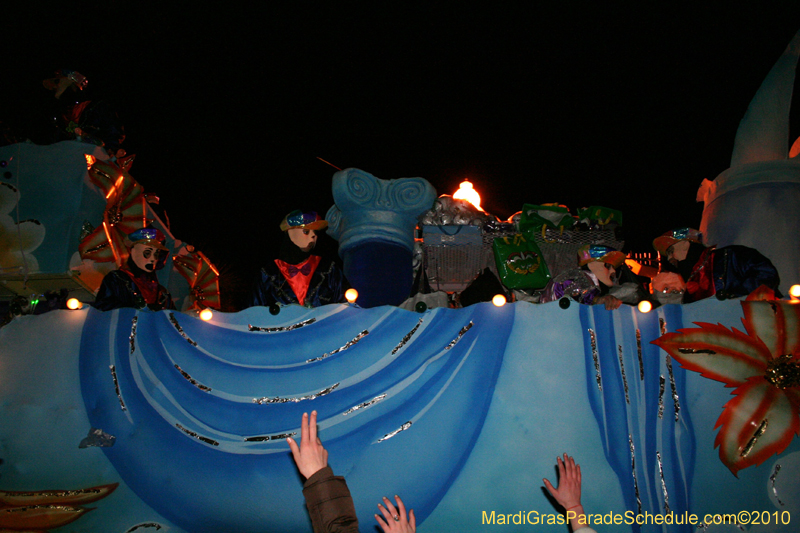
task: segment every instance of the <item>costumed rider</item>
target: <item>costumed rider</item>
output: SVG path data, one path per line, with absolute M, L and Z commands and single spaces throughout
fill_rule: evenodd
M 619 308 L 622 303 L 621 299 L 609 294 L 610 289 L 615 286 L 616 272 L 625 261 L 625 254 L 607 246 L 601 245 L 586 245 L 579 249 L 577 255 L 579 268 L 567 270 L 559 274 L 549 281 L 543 292 L 540 302 L 544 303 L 559 300 L 563 297 L 570 297 L 580 303 L 591 305 L 604 305 L 606 309 L 611 310 Z
M 762 284 L 776 291 L 776 296 L 781 297 L 777 289 L 780 282 L 778 273 L 771 261 L 756 250 L 745 246 L 735 245 L 719 248 L 702 244 L 702 234 L 697 230 L 689 228 L 683 228 L 669 231 L 653 240 L 653 246 L 660 253 L 662 260 L 662 270 L 653 280 L 653 294 L 659 299 L 672 297 L 683 294 L 682 303 L 689 303 L 714 296 L 721 300 L 748 295 Z
M 142 228 L 128 235 L 126 244 L 130 252 L 129 257 L 125 265 L 119 269 L 111 272 L 105 276 L 95 298 L 94 307 L 104 311 L 125 307 L 158 311 L 165 309 L 176 309 L 167 289 L 159 284 L 156 271 L 164 267 L 169 250 L 166 246 L 166 240 L 164 234 L 156 228 Z
M 266 306 L 296 304 L 307 307 L 317 307 L 328 304 L 344 302 L 345 281 L 342 272 L 331 259 L 312 254 L 317 240 L 317 233 L 327 227 L 328 223 L 315 212 L 304 212 L 296 210 L 285 216 L 280 225 L 282 232 L 279 251 L 279 257 L 262 269 L 252 292 L 250 304 L 254 306 Z

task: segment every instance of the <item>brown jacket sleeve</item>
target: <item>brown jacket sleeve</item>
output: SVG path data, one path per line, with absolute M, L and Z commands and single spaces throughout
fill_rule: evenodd
M 334 476 L 331 468 L 326 466 L 307 479 L 304 485 L 303 492 L 313 527 L 314 533 L 358 533 L 358 522 L 352 498 L 344 478 L 339 476 Z

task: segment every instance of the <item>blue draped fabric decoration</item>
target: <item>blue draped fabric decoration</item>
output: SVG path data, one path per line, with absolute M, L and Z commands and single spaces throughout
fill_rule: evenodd
M 347 477 L 360 517 L 370 517 L 388 478 L 397 492 L 413 502 L 419 520 L 431 513 L 463 466 L 483 426 L 513 321 L 514 307 L 474 306 L 455 315 L 436 311 L 422 315 L 388 307 L 365 310 L 342 305 L 311 312 L 293 306 L 282 311 L 278 325 L 265 308 L 246 314 L 251 323 L 210 324 L 184 314 L 123 309 L 105 313 L 90 310 L 85 323 L 80 356 L 81 386 L 91 425 L 117 437 L 115 445 L 103 450 L 123 480 L 152 508 L 187 531 L 304 531 L 310 527 L 285 435 L 298 435 L 301 413 L 317 409 L 320 435 L 329 451 L 334 472 Z
M 646 315 L 625 307 L 615 313 L 608 313 L 599 306 L 580 306 L 580 317 L 585 339 L 586 381 L 589 401 L 598 424 L 606 457 L 618 478 L 627 509 L 640 513 L 681 515 L 689 511 L 691 478 L 695 460 L 695 438 L 686 400 L 686 372 L 657 347 L 646 340 L 660 337 L 662 325 L 672 331 L 683 327 L 681 306 L 669 305 Z M 631 531 L 661 531 L 661 527 L 650 524 L 643 527 L 632 524 Z M 691 532 L 695 525 L 670 525 L 670 531 Z

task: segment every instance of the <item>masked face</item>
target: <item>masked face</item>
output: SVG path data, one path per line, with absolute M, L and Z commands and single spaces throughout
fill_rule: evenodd
M 614 266 L 608 263 L 602 263 L 598 261 L 595 261 L 588 263 L 589 270 L 597 277 L 599 282 L 610 287 L 614 284 L 616 272 L 616 270 Z
M 667 249 L 667 257 L 668 261 L 674 265 L 677 265 L 677 263 L 686 259 L 690 245 L 690 241 L 679 241 Z
M 156 268 L 157 261 L 159 257 L 159 250 L 152 246 L 141 243 L 133 246 L 131 250 L 131 256 L 135 265 L 139 268 L 147 272 L 153 272 Z
M 292 228 L 288 230 L 287 229 L 290 240 L 299 248 L 304 252 L 312 250 L 315 245 L 317 237 L 315 230 L 311 230 L 302 228 Z

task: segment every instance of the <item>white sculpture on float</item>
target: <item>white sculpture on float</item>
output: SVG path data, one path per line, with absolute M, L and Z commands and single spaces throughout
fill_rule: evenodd
M 754 97 L 738 128 L 731 160 L 731 166 L 713 180 L 704 180 L 698 191 L 697 200 L 705 203 L 700 230 L 704 234 L 706 243 L 721 246 L 737 244 L 755 248 L 770 259 L 779 271 L 781 282 L 780 289 L 785 293 L 791 285 L 800 282 L 800 175 L 800 138 L 789 150 L 789 114 L 797 62 L 800 55 L 800 33 L 799 31 L 769 73 Z

